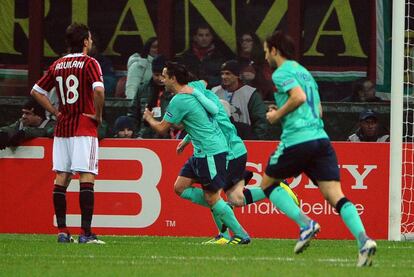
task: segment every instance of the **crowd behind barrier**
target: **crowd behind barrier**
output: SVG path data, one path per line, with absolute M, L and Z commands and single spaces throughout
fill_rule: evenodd
M 349 103 L 345 102 L 322 102 L 324 112 L 323 117 L 327 132 L 331 139 L 335 141 L 345 141 L 358 129 L 360 113 L 368 109 L 375 111 L 378 118 L 385 128 L 389 129 L 390 115 L 390 104 L 386 102 Z M 0 96 L 0 112 L 2 115 L 0 118 L 0 126 L 12 124 L 21 114 L 21 110 L 28 97 L 10 96 Z M 109 126 L 114 126 L 115 121 L 119 116 L 126 115 L 130 104 L 130 100 L 115 98 L 107 98 L 105 102 L 105 120 Z M 280 136 L 280 127 L 277 123 L 276 125 L 268 126 L 266 137 L 269 140 L 278 140 Z M 112 131 L 108 130 L 107 137 L 113 137 Z M 266 101 L 266 107 L 274 102 Z

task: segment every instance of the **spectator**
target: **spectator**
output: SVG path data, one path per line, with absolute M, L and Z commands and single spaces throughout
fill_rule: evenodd
M 253 33 L 247 32 L 242 34 L 238 42 L 238 50 L 237 48 L 238 55 L 237 59 L 241 66 L 241 70 L 240 77 L 244 84 L 257 88 L 261 95 L 263 100 L 273 101 L 273 94 L 275 90 L 271 78 L 272 71 L 269 65 L 265 59 L 263 48 L 263 44 L 258 37 Z
M 372 110 L 368 109 L 368 110 L 361 112 L 359 118 L 359 126 L 355 133 L 348 137 L 348 141 L 359 142 L 388 142 L 390 138 L 388 130 L 383 126 L 379 122 L 378 118 L 377 113 Z
M 117 138 L 134 138 L 135 130 L 134 122 L 132 118 L 127 116 L 121 116 L 116 119 L 114 126 L 114 137 Z
M 165 91 L 162 74 L 162 71 L 166 64 L 165 56 L 159 55 L 152 60 L 152 79 L 146 84 L 140 87 L 136 93 L 127 115 L 135 119 L 136 124 L 137 136 L 140 138 L 169 138 L 169 136 L 161 136 L 155 132 L 143 121 L 142 116 L 145 109 L 147 107 L 154 112 L 154 117 L 161 120 L 166 110 L 166 108 L 173 95 L 169 92 Z
M 193 42 L 189 49 L 176 57 L 176 61 L 181 64 L 184 64 L 190 72 L 194 74 L 198 77 L 206 80 L 209 88 L 220 84 L 220 66 L 225 60 L 219 50 L 214 43 L 214 37 L 211 29 L 208 25 L 197 26 L 192 36 Z
M 37 137 L 53 137 L 54 128 L 56 122 L 51 119 L 46 117 L 45 109 L 32 99 L 23 106 L 22 110 L 22 114 L 19 120 L 14 123 L 10 125 L 6 126 L 0 128 L 0 149 L 4 149 L 9 146 L 15 147 L 19 145 L 25 141 Z
M 383 100 L 379 97 L 375 96 L 376 91 L 375 90 L 375 85 L 371 80 L 367 79 L 362 79 L 355 81 L 352 85 L 352 95 L 349 96 L 341 100 L 341 102 L 382 102 Z
M 144 45 L 141 53 L 135 53 L 129 57 L 127 64 L 127 72 L 126 87 L 125 94 L 127 99 L 133 99 L 137 91 L 143 86 L 144 86 L 151 80 L 152 76 L 151 64 L 154 57 L 158 55 L 158 39 L 155 37 L 151 37 L 146 41 Z
M 221 68 L 222 85 L 214 87 L 212 90 L 220 99 L 227 101 L 230 105 L 231 118 L 237 128 L 239 135 L 242 139 L 257 139 L 262 140 L 266 138 L 267 125 L 266 116 L 266 107 L 261 97 L 255 88 L 248 85 L 244 85 L 239 78 L 240 70 L 240 64 L 235 60 L 231 60 L 224 63 Z

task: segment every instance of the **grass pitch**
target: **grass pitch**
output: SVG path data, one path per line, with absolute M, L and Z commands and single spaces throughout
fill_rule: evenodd
M 306 251 L 299 255 L 292 254 L 295 241 L 291 240 L 263 239 L 254 239 L 250 245 L 233 246 L 229 245 L 201 245 L 207 238 L 148 237 L 138 236 L 134 237 L 106 236 L 99 237 L 108 244 L 101 245 L 58 244 L 54 235 L 16 235 L 0 234 L 0 276 L 170 276 L 318 276 L 414 276 L 414 242 L 399 242 L 377 241 L 378 249 L 374 259 L 374 265 L 370 268 L 356 268 L 356 247 L 354 241 L 314 240 Z

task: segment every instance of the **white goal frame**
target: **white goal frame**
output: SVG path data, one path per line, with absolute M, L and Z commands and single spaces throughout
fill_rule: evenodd
M 402 152 L 403 130 L 404 82 L 404 69 L 405 15 L 405 0 L 394 0 L 392 10 L 392 35 L 391 90 L 391 100 L 390 145 L 390 167 L 389 190 L 389 203 L 388 240 L 398 241 L 402 239 L 401 229 L 402 181 Z

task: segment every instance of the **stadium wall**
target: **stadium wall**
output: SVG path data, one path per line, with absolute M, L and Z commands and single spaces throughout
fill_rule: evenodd
M 209 210 L 179 198 L 173 191 L 173 184 L 182 165 L 191 154 L 192 149 L 188 149 L 181 155 L 176 155 L 175 151 L 178 141 L 174 140 L 136 140 L 106 139 L 100 143 L 100 172 L 95 185 L 96 205 L 93 225 L 98 234 L 125 235 L 187 236 L 215 236 L 216 230 Z M 17 148 L 0 151 L 0 233 L 40 233 L 51 234 L 56 233 L 52 199 L 53 179 L 55 174 L 51 171 L 52 139 L 35 139 Z M 338 142 L 333 144 L 337 151 L 344 193 L 355 203 L 370 236 L 376 239 L 387 239 L 388 231 L 388 187 L 389 165 L 389 143 L 354 143 Z M 236 208 L 235 212 L 240 221 L 253 237 L 276 238 L 297 238 L 298 228 L 266 200 L 244 208 Z M 305 175 L 292 180 L 291 186 L 301 200 L 302 209 L 321 224 L 322 230 L 319 237 L 325 239 L 351 239 L 351 234 L 343 226 L 340 218 L 322 197 L 318 190 Z M 255 173 L 250 185 L 258 184 L 267 163 L 267 158 L 277 146 L 277 142 L 268 142 L 248 141 L 248 168 Z M 78 201 L 78 181 L 76 175 L 68 190 L 68 225 L 74 234 L 79 232 L 80 216 Z

